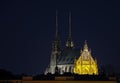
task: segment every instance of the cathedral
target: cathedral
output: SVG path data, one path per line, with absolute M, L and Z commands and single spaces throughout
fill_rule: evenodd
M 65 45 L 66 45 L 64 49 L 62 51 L 60 48 L 60 43 L 58 35 L 58 20 L 57 11 L 56 14 L 56 29 L 55 36 L 54 40 L 52 44 L 52 48 L 50 60 L 50 63 L 46 69 L 44 73 L 45 74 L 49 73 L 54 74 L 57 72 L 60 74 L 65 74 L 63 73 L 67 72 L 83 75 L 87 74 L 88 75 L 98 75 L 98 69 L 97 60 L 92 57 L 91 52 L 89 49 L 86 40 L 83 48 L 84 49 L 75 49 L 73 39 L 72 41 L 71 30 L 71 13 L 69 13 L 69 31 L 68 38 Z

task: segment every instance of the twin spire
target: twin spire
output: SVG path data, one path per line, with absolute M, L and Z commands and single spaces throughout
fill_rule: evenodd
M 74 46 L 74 42 L 73 44 L 71 33 L 71 12 L 69 12 L 69 27 L 68 38 L 66 43 L 66 47 L 69 48 L 73 48 Z M 58 42 L 59 42 L 58 35 L 58 12 L 56 10 L 56 26 L 55 39 L 55 47 L 58 48 L 59 47 Z M 84 50 L 87 51 L 88 50 L 87 41 L 85 39 Z
M 67 48 L 73 48 L 74 47 L 73 41 L 72 41 L 72 37 L 71 37 L 71 12 L 69 12 L 69 32 L 68 32 L 68 38 L 66 43 L 66 46 Z M 55 32 L 55 41 L 58 41 L 58 12 L 56 11 L 56 32 Z M 56 46 L 58 46 L 56 45 Z M 56 43 L 57 44 L 57 43 Z

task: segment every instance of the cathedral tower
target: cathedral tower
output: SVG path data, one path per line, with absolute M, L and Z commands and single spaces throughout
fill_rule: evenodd
M 73 48 L 74 46 L 71 35 L 71 11 L 69 14 L 69 33 L 68 38 L 66 43 L 66 47 L 69 48 Z
M 56 29 L 55 38 L 53 42 L 52 49 L 51 57 L 50 64 L 50 71 L 53 75 L 55 73 L 55 69 L 57 65 L 56 62 L 57 62 L 57 58 L 60 53 L 60 48 L 58 34 L 58 21 L 57 10 L 56 12 Z
M 58 15 L 56 10 L 56 27 L 55 36 L 54 40 L 52 44 L 52 51 L 50 59 L 50 64 L 48 68 L 46 69 L 45 74 L 49 73 L 54 74 L 55 73 L 55 69 L 57 65 L 57 58 L 60 53 L 60 47 L 59 42 L 60 44 L 58 36 L 58 18 L 57 14 Z
M 89 74 L 87 75 L 94 75 L 92 74 L 97 75 L 98 75 L 98 69 L 97 64 L 97 60 L 93 59 L 92 54 L 91 56 L 91 51 L 88 50 L 88 46 L 86 40 L 84 46 L 83 50 L 81 50 L 81 54 L 79 58 L 75 60 L 74 67 L 74 73 L 76 74 L 85 75 Z

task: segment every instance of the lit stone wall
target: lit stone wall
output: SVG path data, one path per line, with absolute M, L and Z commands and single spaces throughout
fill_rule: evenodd
M 60 74 L 63 74 L 65 72 L 73 72 L 73 69 L 74 65 L 72 64 L 67 64 L 65 65 L 57 65 L 59 70 L 60 70 Z

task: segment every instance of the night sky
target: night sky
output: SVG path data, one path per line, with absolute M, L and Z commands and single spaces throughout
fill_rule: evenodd
M 0 3 L 0 69 L 6 69 L 16 74 L 20 74 L 23 73 L 32 75 L 37 74 L 42 74 L 45 69 L 48 65 L 50 60 L 50 56 L 52 48 L 52 43 L 54 39 L 55 35 L 55 19 L 56 9 L 58 12 L 58 19 L 59 33 L 59 37 L 61 45 L 61 49 L 65 48 L 65 43 L 67 39 L 68 35 L 68 25 L 69 11 L 71 11 L 72 17 L 72 36 L 75 46 L 75 48 L 80 49 L 83 47 L 85 39 L 86 40 L 87 40 L 89 48 L 91 48 L 92 52 L 92 54 L 98 61 L 99 66 L 109 64 L 113 65 L 116 71 L 120 71 L 120 36 L 119 38 L 120 32 L 120 2 L 102 0 L 97 0 L 93 1 L 89 0 L 79 0 L 79 2 L 67 1 L 54 1 L 50 0 L 46 1 L 36 0 L 27 0 L 29 1 L 21 0 L 1 0 Z

